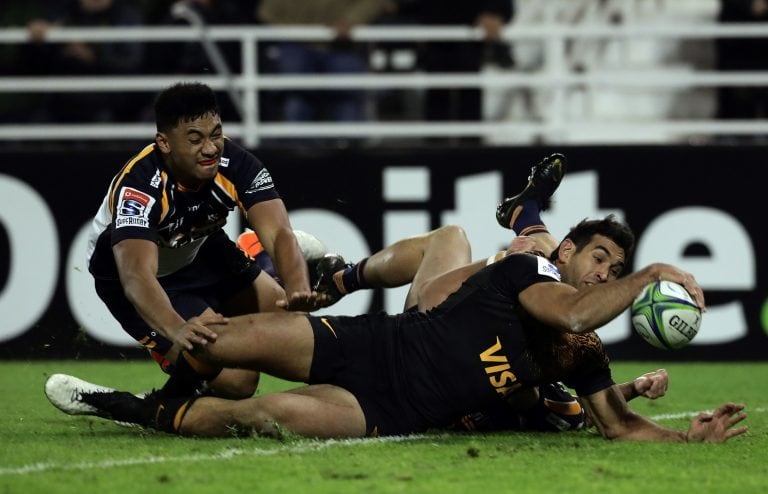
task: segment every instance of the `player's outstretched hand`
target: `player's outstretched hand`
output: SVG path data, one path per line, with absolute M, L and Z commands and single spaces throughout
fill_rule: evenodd
M 658 370 L 646 373 L 640 376 L 633 381 L 634 388 L 637 395 L 645 397 L 649 399 L 656 399 L 665 395 L 669 384 L 669 379 L 668 372 L 664 369 L 658 369 Z
M 288 295 L 286 299 L 278 300 L 276 303 L 277 306 L 290 311 L 310 312 L 330 305 L 330 297 L 325 294 L 321 294 L 316 291 L 303 291 L 299 292 L 293 292 Z
M 745 407 L 740 404 L 726 403 L 717 409 L 712 413 L 704 412 L 700 413 L 692 422 L 687 434 L 687 440 L 690 442 L 721 442 L 746 432 L 748 428 L 744 426 L 736 428 L 734 426 L 746 418 L 746 414 L 743 411 Z
M 183 323 L 174 333 L 171 338 L 173 342 L 179 344 L 181 348 L 188 350 L 192 350 L 195 345 L 204 346 L 210 342 L 214 342 L 217 338 L 217 333 L 206 326 L 213 324 L 222 324 L 227 322 L 227 318 L 219 314 L 204 314 L 200 316 L 194 317 Z
M 671 281 L 682 285 L 694 299 L 697 305 L 702 311 L 706 311 L 706 305 L 703 291 L 693 275 L 674 266 L 666 264 L 658 263 L 651 266 L 657 269 L 658 276 L 657 280 Z

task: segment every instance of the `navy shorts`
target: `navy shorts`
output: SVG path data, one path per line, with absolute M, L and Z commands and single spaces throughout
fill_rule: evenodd
M 199 315 L 208 308 L 220 313 L 223 304 L 232 296 L 251 285 L 262 270 L 258 265 L 251 262 L 238 250 L 239 260 L 230 249 L 235 245 L 230 241 L 226 242 L 217 237 L 214 242 L 207 241 L 193 263 L 173 274 L 159 279 L 170 300 L 172 305 L 182 318 L 188 319 Z M 98 295 L 127 333 L 151 352 L 154 359 L 168 372 L 171 364 L 161 357 L 172 347 L 172 342 L 148 326 L 125 295 L 120 280 L 95 279 L 95 287 Z
M 415 413 L 396 377 L 399 369 L 391 319 L 384 314 L 349 317 L 309 317 L 315 339 L 315 345 L 310 373 L 309 384 L 331 384 L 346 389 L 357 398 L 366 419 L 366 435 L 373 436 L 402 435 L 424 431 L 428 427 Z

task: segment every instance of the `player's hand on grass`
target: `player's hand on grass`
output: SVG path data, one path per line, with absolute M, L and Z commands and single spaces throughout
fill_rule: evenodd
M 665 395 L 669 384 L 669 379 L 668 372 L 664 369 L 658 369 L 658 370 L 646 373 L 640 376 L 633 381 L 634 390 L 638 396 L 642 396 L 651 399 L 656 399 Z
M 736 436 L 742 434 L 747 431 L 747 426 L 737 427 L 733 427 L 747 417 L 743 411 L 745 407 L 740 404 L 726 403 L 717 409 L 712 413 L 704 412 L 700 413 L 692 422 L 687 434 L 687 440 L 690 442 L 712 442 L 719 443 Z
M 279 307 L 291 311 L 310 312 L 330 305 L 330 298 L 328 295 L 319 293 L 316 291 L 298 291 L 288 294 L 286 299 L 279 300 L 275 303 Z

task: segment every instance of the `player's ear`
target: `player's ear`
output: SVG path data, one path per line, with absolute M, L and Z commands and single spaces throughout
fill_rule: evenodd
M 161 132 L 157 132 L 155 139 L 156 144 L 161 152 L 165 154 L 170 153 L 170 146 L 166 135 Z
M 558 260 L 567 263 L 570 259 L 571 256 L 575 253 L 576 249 L 576 245 L 569 239 L 564 239 L 560 244 L 558 248 Z

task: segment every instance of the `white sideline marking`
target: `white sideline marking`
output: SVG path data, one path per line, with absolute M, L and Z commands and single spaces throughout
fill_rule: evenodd
M 217 453 L 174 456 L 153 456 L 142 458 L 110 460 L 96 462 L 66 463 L 45 462 L 35 463 L 18 467 L 0 467 L 0 476 L 9 475 L 22 475 L 55 471 L 93 470 L 127 466 L 157 464 L 173 462 L 187 462 L 224 460 L 239 456 L 268 456 L 286 453 L 303 453 L 317 451 L 336 446 L 352 446 L 362 444 L 380 442 L 402 442 L 418 440 L 434 436 L 418 435 L 410 435 L 408 436 L 391 436 L 380 438 L 363 438 L 319 440 L 306 444 L 265 449 L 257 448 L 229 448 Z
M 0 467 L 0 476 L 11 475 L 22 475 L 55 471 L 95 470 L 127 466 L 157 464 L 175 462 L 211 461 L 224 460 L 240 456 L 268 456 L 285 453 L 303 453 L 317 451 L 336 446 L 351 446 L 379 442 L 402 442 L 439 437 L 432 435 L 411 435 L 409 436 L 393 436 L 378 438 L 331 439 L 316 441 L 306 444 L 265 449 L 255 448 L 229 448 L 217 453 L 174 456 L 153 456 L 142 458 L 114 460 L 108 460 L 97 462 L 86 462 L 69 464 L 65 463 L 35 463 L 18 467 Z M 701 411 L 689 411 L 687 412 L 671 413 L 654 415 L 648 418 L 654 421 L 696 417 Z M 768 412 L 768 408 L 746 409 L 746 413 L 761 413 Z
M 675 413 L 661 414 L 648 417 L 653 421 L 662 420 L 667 420 L 685 418 L 692 418 L 698 415 L 702 411 L 693 411 L 689 412 L 683 412 Z M 768 408 L 755 408 L 753 409 L 747 409 L 744 411 L 748 414 L 751 412 L 755 412 L 760 413 L 768 411 Z M 711 410 L 707 412 L 712 412 Z

